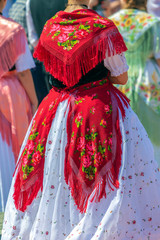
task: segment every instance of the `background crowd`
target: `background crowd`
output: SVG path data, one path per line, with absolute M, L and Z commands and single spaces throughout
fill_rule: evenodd
M 124 1 L 116 0 L 90 0 L 90 8 L 98 12 L 101 16 L 111 18 L 118 28 L 124 39 L 128 49 L 126 56 L 129 67 L 129 80 L 127 85 L 123 86 L 117 86 L 120 90 L 128 96 L 131 101 L 131 105 L 143 124 L 152 142 L 155 153 L 155 158 L 160 166 L 160 0 L 147 0 L 146 7 L 141 5 L 139 0 L 133 7 L 131 0 L 127 6 Z M 0 123 L 5 125 L 1 129 L 9 129 L 7 127 L 13 124 L 14 128 L 14 134 L 8 130 L 7 134 L 11 134 L 13 143 L 18 142 L 15 151 L 14 147 L 5 148 L 7 153 L 11 151 L 9 158 L 13 158 L 12 164 L 10 160 L 6 165 L 6 156 L 1 155 L 0 160 L 0 212 L 4 212 L 5 204 L 16 162 L 18 153 L 30 121 L 38 106 L 48 93 L 52 86 L 50 76 L 45 70 L 43 64 L 32 58 L 33 53 L 38 43 L 45 22 L 53 16 L 57 12 L 65 8 L 66 0 L 8 0 L 6 6 L 3 11 L 3 16 L 9 17 L 18 23 L 24 28 L 27 39 L 27 43 L 24 35 L 24 41 L 26 45 L 25 52 L 23 51 L 18 55 L 14 64 L 19 75 L 20 87 L 17 82 L 13 95 L 18 91 L 18 95 L 27 102 L 19 104 L 20 99 L 14 101 L 9 107 L 18 116 L 15 121 L 9 121 L 5 114 L 7 121 L 1 119 Z M 10 72 L 10 76 L 6 75 L 0 75 L 0 82 L 5 81 L 12 78 Z M 6 173 L 2 168 L 2 164 L 4 169 L 8 168 L 10 172 L 6 180 Z M 0 118 L 2 118 L 3 110 L 0 108 Z M 23 106 L 26 111 L 26 114 L 22 114 Z M 4 87 L 0 83 L 0 92 Z M 6 140 L 2 135 L 1 131 L 2 142 Z M 0 219 L 0 231 L 1 229 L 1 223 L 2 219 Z M 14 74 L 12 69 L 8 69 Z M 11 92 L 8 92 L 8 97 Z M 0 218 L 3 218 L 1 213 Z M 18 138 L 20 135 L 20 141 Z M 8 188 L 6 188 L 6 183 Z

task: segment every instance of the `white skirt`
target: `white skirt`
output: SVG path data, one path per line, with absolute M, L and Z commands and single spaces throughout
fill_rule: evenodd
M 9 146 L 6 141 L 3 140 L 1 133 L 0 134 L 0 212 L 4 212 L 5 206 L 7 201 L 8 195 L 12 180 L 13 173 L 15 169 L 15 159 L 14 154 L 12 150 L 12 146 L 11 145 Z
M 64 114 L 67 108 L 67 100 L 61 102 L 58 108 L 49 133 L 46 147 L 44 175 L 43 192 L 39 192 L 37 197 L 27 209 L 24 213 L 16 209 L 13 200 L 14 185 L 15 177 L 13 179 L 5 214 L 1 240 L 96 240 L 160 240 L 160 174 L 157 163 L 154 159 L 153 148 L 144 128 L 131 108 L 126 109 L 126 117 L 124 120 L 120 119 L 120 124 L 123 140 L 123 144 L 122 163 L 119 176 L 120 187 L 111 192 L 106 185 L 107 197 L 102 199 L 99 203 L 89 202 L 87 210 L 85 214 L 81 214 L 77 209 L 71 196 L 69 188 L 64 179 L 64 168 L 65 148 L 67 141 L 66 123 L 68 114 Z M 29 129 L 23 145 L 24 146 L 29 134 Z

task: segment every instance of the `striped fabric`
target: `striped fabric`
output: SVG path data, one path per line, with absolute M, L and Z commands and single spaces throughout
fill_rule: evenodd
M 26 20 L 26 1 L 28 0 L 17 0 L 12 6 L 10 9 L 9 13 L 9 17 L 16 21 L 17 22 L 22 25 L 25 30 L 27 37 L 28 39 L 28 32 Z M 29 45 L 31 52 L 33 49 L 33 48 L 29 42 L 28 40 Z
M 26 21 L 26 0 L 17 0 L 12 6 L 10 9 L 9 13 L 9 17 L 13 19 L 17 22 L 23 26 L 26 32 L 26 34 L 28 33 Z

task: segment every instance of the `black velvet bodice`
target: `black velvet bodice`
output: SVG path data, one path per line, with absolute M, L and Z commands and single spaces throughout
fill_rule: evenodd
M 103 63 L 99 63 L 95 68 L 90 71 L 80 79 L 80 81 L 73 87 L 77 87 L 88 83 L 91 82 L 97 81 L 102 79 L 106 77 L 107 77 L 108 73 L 108 71 L 105 66 L 104 68 L 104 63 L 102 62 Z M 63 83 L 56 79 L 52 76 L 50 76 L 50 78 L 49 82 L 51 85 L 52 86 L 56 87 L 60 89 L 66 88 L 66 84 L 65 86 Z

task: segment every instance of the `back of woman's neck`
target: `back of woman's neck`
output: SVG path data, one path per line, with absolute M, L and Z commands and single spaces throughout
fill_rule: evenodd
M 70 2 L 72 3 L 68 3 L 66 7 L 65 12 L 70 12 L 81 9 L 88 9 L 88 6 L 84 4 L 76 3 L 77 2 L 74 3 Z
M 68 7 L 63 11 L 68 12 L 72 12 L 73 11 L 82 9 L 86 9 L 87 8 L 77 7 Z

